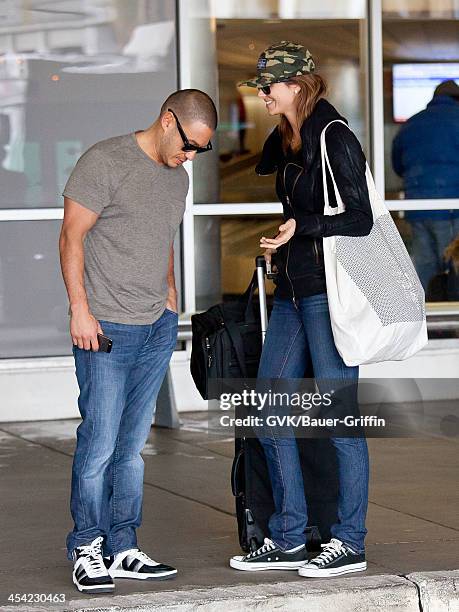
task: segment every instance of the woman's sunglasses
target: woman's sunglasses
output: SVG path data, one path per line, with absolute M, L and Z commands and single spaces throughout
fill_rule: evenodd
M 271 93 L 271 86 L 275 83 L 272 83 L 272 84 L 259 87 L 259 88 L 264 94 L 265 95 L 270 95 Z M 288 83 L 291 81 L 287 80 L 282 80 L 280 81 L 276 81 L 274 82 L 279 82 Z
M 200 147 L 189 142 L 189 141 L 182 127 L 178 118 L 172 109 L 168 108 L 167 110 L 173 115 L 176 121 L 178 131 L 182 139 L 183 143 L 182 151 L 186 152 L 190 152 L 203 153 L 212 150 L 212 145 L 210 141 L 205 147 Z
M 271 85 L 267 85 L 259 88 L 265 95 L 270 95 L 271 91 Z

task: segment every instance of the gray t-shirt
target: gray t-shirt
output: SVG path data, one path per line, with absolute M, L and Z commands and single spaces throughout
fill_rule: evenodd
M 126 324 L 150 324 L 158 319 L 164 311 L 168 290 L 167 277 L 170 248 L 183 217 L 189 182 L 187 173 L 183 167 L 173 168 L 156 163 L 138 145 L 135 134 L 131 133 L 102 141 L 92 146 L 78 161 L 62 194 L 100 215 L 95 224 L 87 234 L 84 244 L 85 266 L 85 287 L 91 312 L 97 319 Z

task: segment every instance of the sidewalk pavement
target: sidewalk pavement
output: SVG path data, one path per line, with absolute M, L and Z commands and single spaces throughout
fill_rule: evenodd
M 19 612 L 26 610 L 198 610 L 202 612 L 250 610 L 353 611 L 459 611 L 459 558 L 459 495 L 458 476 L 459 458 L 457 438 L 370 439 L 371 479 L 367 545 L 368 570 L 364 574 L 326 580 L 301 579 L 295 572 L 238 572 L 228 567 L 229 556 L 239 553 L 234 507 L 229 482 L 234 440 L 207 430 L 206 413 L 184 413 L 182 430 L 152 429 L 145 451 L 145 487 L 143 525 L 139 532 L 140 546 L 154 558 L 178 567 L 180 575 L 174 580 L 159 582 L 117 581 L 115 596 L 80 594 L 71 583 L 71 565 L 65 557 L 65 536 L 71 525 L 68 504 L 72 456 L 77 420 L 0 424 L 0 499 L 1 515 L 0 610 Z M 32 603 L 48 594 L 60 596 L 66 603 Z M 16 593 L 32 601 L 14 603 L 7 599 Z

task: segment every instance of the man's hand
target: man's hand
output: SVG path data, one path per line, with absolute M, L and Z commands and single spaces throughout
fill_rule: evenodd
M 168 293 L 166 305 L 166 308 L 178 314 L 177 301 L 177 292 L 175 284 L 174 263 L 174 252 L 173 245 L 171 245 L 170 250 L 168 268 L 168 275 L 167 279 L 168 283 Z
M 260 241 L 260 247 L 266 249 L 275 249 L 287 243 L 291 239 L 295 232 L 296 227 L 296 223 L 295 219 L 291 218 L 283 224 L 279 226 L 279 234 L 274 238 L 270 238 L 262 237 Z
M 98 351 L 99 347 L 97 337 L 97 333 L 103 334 L 103 331 L 98 321 L 92 316 L 87 307 L 83 307 L 72 308 L 72 312 L 70 322 L 70 333 L 72 338 L 73 344 L 81 349 Z
M 174 289 L 173 291 L 170 287 L 168 294 L 168 296 L 166 304 L 166 308 L 172 311 L 177 313 L 178 312 L 177 301 L 177 293 Z

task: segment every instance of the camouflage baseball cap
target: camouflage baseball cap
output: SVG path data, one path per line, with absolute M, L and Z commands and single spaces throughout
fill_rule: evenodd
M 238 86 L 246 85 L 250 87 L 261 87 L 272 84 L 276 82 L 286 81 L 294 77 L 314 72 L 315 66 L 313 59 L 309 51 L 301 45 L 288 41 L 282 41 L 267 48 L 259 57 L 257 67 L 257 76 L 252 79 L 239 83 Z

